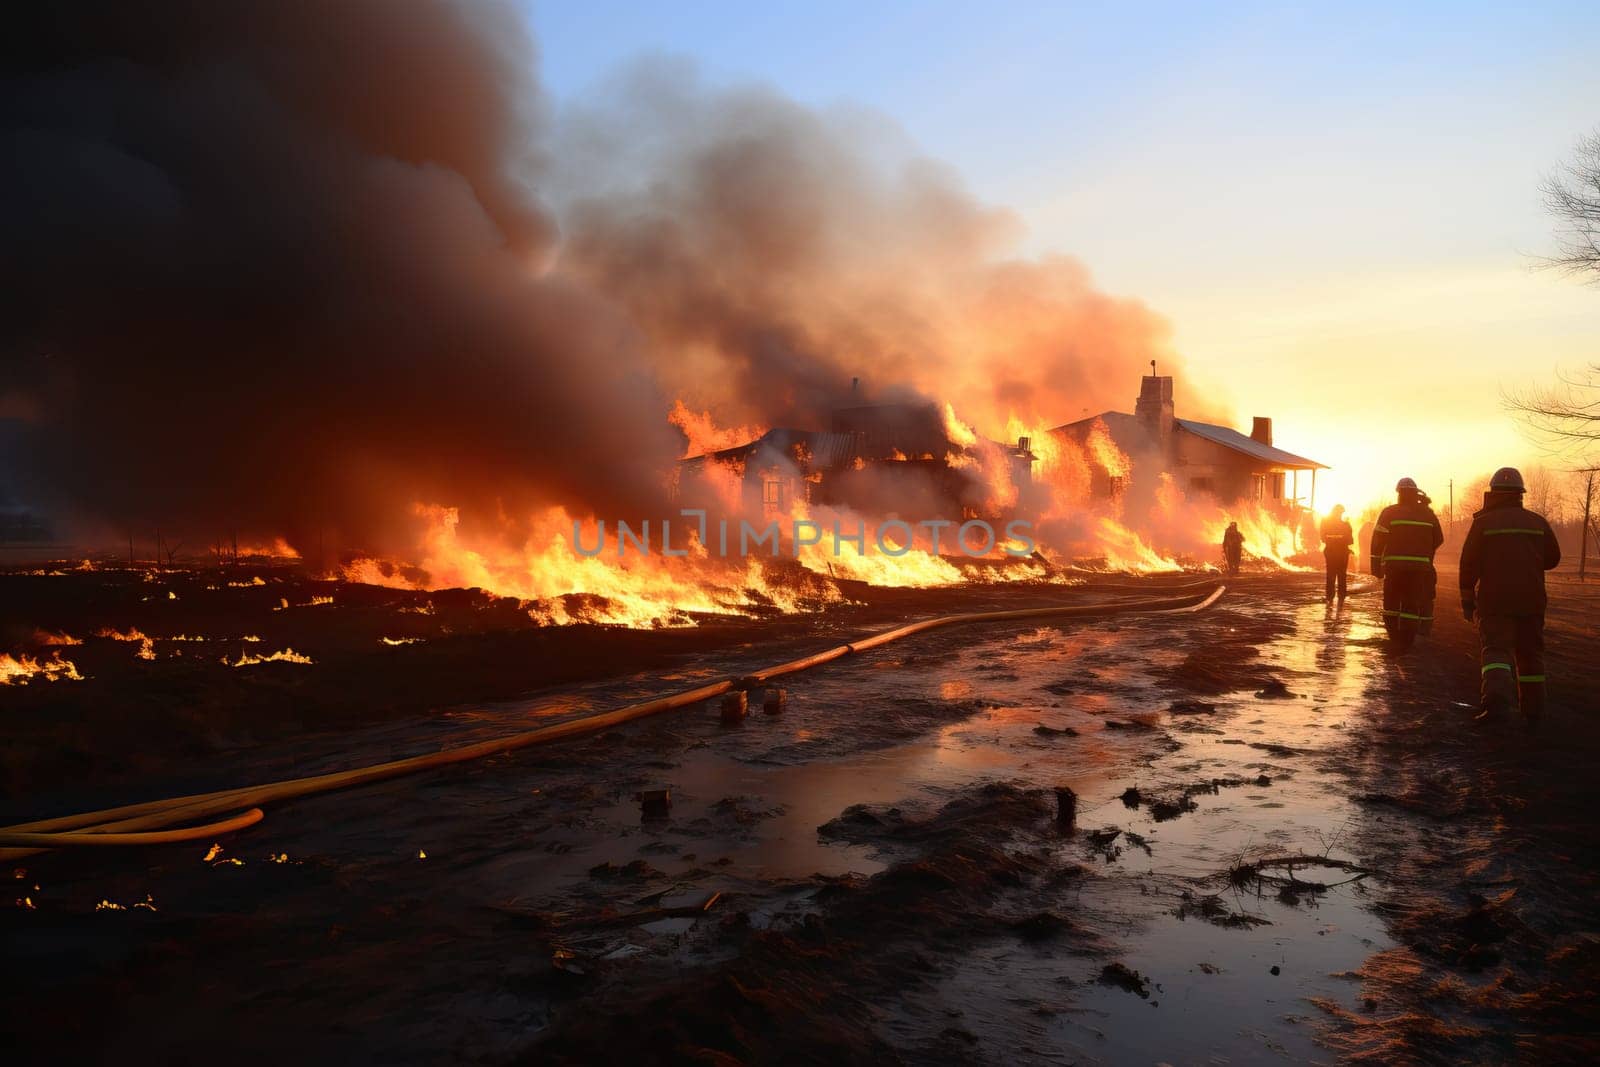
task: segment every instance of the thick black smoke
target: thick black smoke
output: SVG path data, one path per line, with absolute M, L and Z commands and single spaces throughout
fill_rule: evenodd
M 679 445 L 629 325 L 583 288 L 548 275 L 556 227 L 536 195 L 543 105 L 534 74 L 534 50 L 514 12 L 500 4 L 405 0 L 273 0 L 261 3 L 129 2 L 28 4 L 8 13 L 1 127 L 0 240 L 3 244 L 0 415 L 26 419 L 11 472 L 30 496 L 106 523 L 309 537 L 313 528 L 371 545 L 419 499 L 465 505 L 483 515 L 553 500 L 607 510 L 650 505 L 661 487 L 660 465 Z
M 661 512 L 666 470 L 684 444 L 665 418 L 675 398 L 738 425 L 823 427 L 860 376 L 872 397 L 948 400 L 983 433 L 1003 436 L 1111 407 L 1127 409 L 1149 358 L 1173 365 L 1165 324 L 1140 304 L 1100 294 L 1075 261 L 1010 257 L 1016 220 L 978 202 L 949 170 L 917 154 L 888 121 L 852 111 L 813 111 L 762 88 L 707 89 L 683 65 L 648 60 L 555 117 L 535 80 L 535 50 L 513 8 L 480 0 L 301 0 L 67 3 L 7 13 L 0 170 L 0 440 L 9 474 L 31 498 L 114 531 L 158 524 L 203 538 L 238 532 L 406 552 L 412 502 L 461 507 L 464 533 L 521 518 L 543 503 L 610 517 Z

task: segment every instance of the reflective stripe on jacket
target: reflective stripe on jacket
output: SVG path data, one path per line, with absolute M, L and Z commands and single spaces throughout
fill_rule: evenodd
M 1521 506 L 1521 493 L 1491 492 L 1485 495 L 1485 508 L 1476 514 L 1463 546 L 1460 564 L 1460 590 L 1464 601 L 1475 601 L 1480 615 L 1530 615 L 1544 612 L 1547 602 L 1543 572 L 1557 566 L 1562 555 L 1553 530 L 1543 517 Z
M 1408 501 L 1388 506 L 1381 512 L 1373 530 L 1369 562 L 1374 571 L 1380 563 L 1386 568 L 1391 565 L 1406 566 L 1422 565 L 1431 566 L 1435 551 L 1443 541 L 1443 531 L 1436 516 L 1428 506 L 1418 501 Z

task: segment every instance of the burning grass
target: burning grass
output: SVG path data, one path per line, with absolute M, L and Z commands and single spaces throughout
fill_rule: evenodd
M 153 639 L 135 627 L 124 630 L 109 628 L 102 628 L 95 633 L 96 637 L 122 642 L 135 643 L 139 645 L 136 655 L 139 659 L 152 660 L 156 658 Z
M 59 652 L 55 652 L 49 657 L 42 660 L 26 655 L 14 656 L 8 653 L 0 653 L 0 685 L 23 686 L 35 681 L 53 682 L 66 680 L 82 681 L 83 677 L 72 662 L 62 658 Z
M 291 647 L 264 655 L 245 653 L 230 663 L 225 655 L 221 660 L 222 664 L 236 668 L 271 663 L 288 663 L 310 665 L 315 661 L 309 656 L 295 652 Z

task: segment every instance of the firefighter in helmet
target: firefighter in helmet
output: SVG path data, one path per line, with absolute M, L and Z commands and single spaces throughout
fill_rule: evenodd
M 1350 554 L 1354 546 L 1354 534 L 1350 523 L 1344 516 L 1344 506 L 1337 503 L 1320 525 L 1320 532 L 1326 564 L 1325 601 L 1330 602 L 1334 599 L 1336 584 L 1339 600 L 1345 600 L 1347 593 L 1347 572 Z
M 1240 570 L 1244 540 L 1242 533 L 1238 530 L 1236 521 L 1231 521 L 1225 531 L 1222 543 L 1222 548 L 1227 570 L 1230 575 L 1237 575 Z
M 1431 620 L 1431 608 L 1427 607 L 1434 583 L 1433 556 L 1443 541 L 1443 532 L 1437 517 L 1425 502 L 1413 478 L 1404 477 L 1396 484 L 1397 502 L 1383 509 L 1375 523 L 1370 543 L 1369 566 L 1372 574 L 1383 578 L 1383 619 L 1386 631 L 1406 644 Z
M 1481 648 L 1481 710 L 1477 718 L 1484 720 L 1509 710 L 1518 701 L 1527 720 L 1536 720 L 1544 710 L 1546 685 L 1543 628 L 1546 599 L 1544 572 L 1558 566 L 1561 553 L 1554 532 L 1545 518 L 1523 507 L 1525 487 L 1519 471 L 1508 467 L 1494 472 L 1481 510 L 1476 513 L 1462 549 L 1459 579 L 1464 617 L 1478 623 Z

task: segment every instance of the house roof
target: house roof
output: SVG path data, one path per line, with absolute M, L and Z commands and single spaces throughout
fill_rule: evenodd
M 1075 435 L 1081 433 L 1086 434 L 1095 422 L 1103 422 L 1114 437 L 1123 432 L 1143 431 L 1143 425 L 1134 415 L 1113 411 L 1106 411 L 1095 415 L 1089 416 L 1054 428 L 1051 432 Z
M 1175 419 L 1176 426 L 1197 436 L 1275 467 L 1292 470 L 1328 469 L 1326 465 L 1257 441 L 1245 434 L 1231 428 L 1184 419 Z M 1120 412 L 1108 411 L 1057 427 L 1052 431 L 1073 436 L 1085 435 L 1095 421 L 1103 422 L 1114 441 L 1120 445 L 1132 435 L 1146 433 L 1144 425 L 1136 416 Z
M 846 465 L 854 456 L 855 438 L 853 434 L 786 428 L 773 428 L 756 440 L 742 445 L 715 451 L 689 460 L 712 458 L 723 461 L 745 459 L 763 450 L 775 452 L 788 456 L 793 445 L 803 443 L 810 449 L 812 467 L 816 470 Z
M 1257 441 L 1245 434 L 1226 427 L 1177 418 L 1176 425 L 1189 432 L 1223 446 L 1276 466 L 1288 469 L 1328 469 L 1325 465 Z

